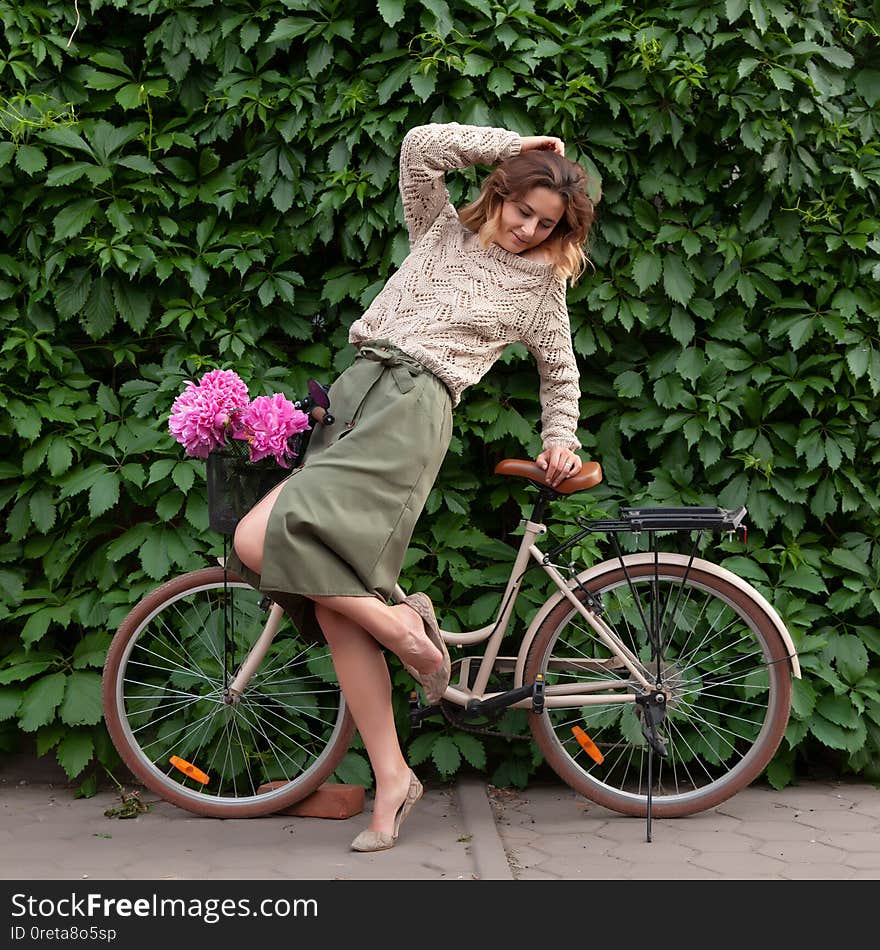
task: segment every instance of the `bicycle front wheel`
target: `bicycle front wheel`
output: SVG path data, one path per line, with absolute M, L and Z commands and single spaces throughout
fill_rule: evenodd
M 110 645 L 103 676 L 103 703 L 108 730 L 116 748 L 133 775 L 163 799 L 199 815 L 240 819 L 276 812 L 307 796 L 331 775 L 348 749 L 355 728 L 344 702 L 326 643 L 316 644 L 302 640 L 286 614 L 263 661 L 237 703 L 230 702 L 226 687 L 266 624 L 269 613 L 262 594 L 234 576 L 214 567 L 176 577 L 143 599 L 124 620 Z
M 718 805 L 751 783 L 771 760 L 783 736 L 790 710 L 791 684 L 788 651 L 772 620 L 749 594 L 707 569 L 686 568 L 659 555 L 657 574 L 653 563 L 631 565 L 628 580 L 623 568 L 612 565 L 585 586 L 602 604 L 601 617 L 639 661 L 651 685 L 661 687 L 666 696 L 666 717 L 656 728 L 668 755 L 654 758 L 651 784 L 652 812 L 659 817 L 685 816 Z M 543 673 L 549 705 L 543 714 L 529 714 L 532 734 L 548 765 L 577 792 L 605 807 L 632 816 L 647 815 L 649 748 L 640 707 L 631 700 L 643 689 L 568 600 L 564 600 L 545 618 L 529 650 L 524 671 L 526 683 Z M 596 704 L 552 708 L 549 699 L 567 694 L 596 696 Z M 662 618 L 660 656 L 648 636 L 652 618 Z M 583 746 L 584 733 L 598 748 L 597 762 Z M 587 595 L 574 591 L 582 603 Z

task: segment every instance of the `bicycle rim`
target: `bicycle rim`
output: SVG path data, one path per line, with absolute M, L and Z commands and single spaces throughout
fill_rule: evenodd
M 658 682 L 657 656 L 647 634 L 652 609 L 665 620 L 658 678 L 667 696 L 667 715 L 656 731 L 667 747 L 667 757 L 654 756 L 652 771 L 652 812 L 659 817 L 684 816 L 715 806 L 751 783 L 768 764 L 782 739 L 790 711 L 791 687 L 787 650 L 773 623 L 747 593 L 704 570 L 692 570 L 685 581 L 683 566 L 660 561 L 656 586 L 653 563 L 629 567 L 631 585 L 621 568 L 613 568 L 589 582 L 590 593 L 601 597 L 604 620 L 645 667 L 651 684 Z M 624 814 L 644 816 L 647 811 L 649 747 L 642 725 L 642 714 L 635 702 L 605 702 L 577 707 L 553 708 L 529 717 L 533 735 L 548 764 L 578 792 L 596 802 Z M 548 696 L 570 689 L 620 698 L 634 697 L 641 689 L 629 671 L 621 664 L 567 599 L 551 612 L 536 635 L 525 665 L 526 682 L 543 672 Z M 603 761 L 594 761 L 577 735 L 593 740 Z
M 238 702 L 232 705 L 224 699 L 227 685 L 267 622 L 268 608 L 261 606 L 262 594 L 231 574 L 225 585 L 222 569 L 208 568 L 175 579 L 145 598 L 124 620 L 112 642 L 104 672 L 104 710 L 111 738 L 130 771 L 161 797 L 194 813 L 219 817 L 248 817 L 270 813 L 301 799 L 331 775 L 348 748 L 353 731 L 326 643 L 314 644 L 302 640 L 286 615 L 263 661 Z

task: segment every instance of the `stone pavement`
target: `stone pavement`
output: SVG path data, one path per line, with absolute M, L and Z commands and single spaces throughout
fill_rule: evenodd
M 652 843 L 645 841 L 645 821 L 617 815 L 579 797 L 561 784 L 540 783 L 521 792 L 491 788 L 476 777 L 464 777 L 454 786 L 427 783 L 425 796 L 412 812 L 394 849 L 370 855 L 348 851 L 349 842 L 369 821 L 366 812 L 344 821 L 278 816 L 248 820 L 202 819 L 161 801 L 152 804 L 149 812 L 130 819 L 105 817 L 105 810 L 121 804 L 116 792 L 103 791 L 91 799 L 75 799 L 70 787 L 0 767 L 0 880 L 545 880 L 726 879 L 730 880 L 799 879 L 837 880 L 880 879 L 880 791 L 867 783 L 812 781 L 778 792 L 757 784 L 713 810 L 685 819 L 654 819 Z

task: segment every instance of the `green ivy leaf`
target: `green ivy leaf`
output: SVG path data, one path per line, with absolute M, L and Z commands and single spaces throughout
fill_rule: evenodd
M 464 733 L 457 733 L 453 738 L 455 744 L 467 762 L 473 767 L 480 770 L 485 769 L 486 763 L 486 752 L 483 743 L 475 736 Z
M 82 729 L 78 729 L 68 732 L 58 745 L 56 752 L 57 761 L 65 771 L 69 778 L 73 779 L 84 769 L 94 754 L 94 741 L 90 731 Z
M 24 693 L 22 689 L 16 687 L 4 686 L 0 686 L 0 721 L 5 721 L 15 716 L 21 703 Z
M 461 757 L 458 746 L 450 736 L 441 735 L 436 737 L 431 750 L 431 756 L 441 776 L 447 777 L 455 774 L 460 767 Z
M 102 630 L 97 630 L 86 634 L 74 647 L 72 664 L 75 669 L 81 669 L 88 667 L 102 668 L 104 664 L 111 640 L 110 634 Z
M 377 0 L 377 7 L 382 18 L 389 27 L 393 27 L 403 18 L 404 14 L 405 0 Z
M 42 150 L 34 146 L 22 144 L 18 148 L 16 154 L 16 165 L 23 171 L 31 176 L 41 171 L 46 167 L 47 163 L 46 157 Z
M 74 671 L 68 676 L 63 700 L 59 710 L 60 719 L 69 725 L 92 725 L 100 722 L 103 716 L 101 674 L 84 671 Z
M 98 210 L 99 206 L 97 199 L 91 198 L 84 198 L 70 203 L 55 216 L 54 223 L 54 240 L 60 243 L 80 233 L 83 229 L 94 217 Z
M 67 676 L 63 673 L 59 672 L 44 676 L 38 680 L 24 692 L 19 709 L 19 725 L 25 732 L 33 732 L 41 726 L 45 725 L 55 718 L 55 712 L 64 695 Z
M 89 491 L 89 512 L 92 517 L 97 517 L 116 505 L 119 499 L 120 489 L 120 477 L 116 472 L 105 470 L 97 475 Z
M 857 637 L 851 634 L 841 634 L 837 638 L 833 646 L 836 664 L 838 670 L 844 679 L 851 683 L 856 683 L 867 673 L 869 661 L 867 651 L 862 641 Z M 830 719 L 841 724 L 852 726 L 855 724 L 836 719 L 820 703 L 820 711 Z
M 695 285 L 692 277 L 684 263 L 676 254 L 666 253 L 663 262 L 663 285 L 668 296 L 682 305 L 686 305 L 694 295 Z
M 663 262 L 659 255 L 647 251 L 639 253 L 634 259 L 632 267 L 634 279 L 641 293 L 643 293 L 660 279 L 663 268 Z

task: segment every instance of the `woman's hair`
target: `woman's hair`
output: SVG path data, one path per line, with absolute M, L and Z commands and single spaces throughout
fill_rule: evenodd
M 575 283 L 589 261 L 584 249 L 594 217 L 594 203 L 585 190 L 591 181 L 582 167 L 551 151 L 534 149 L 517 155 L 499 164 L 484 182 L 479 197 L 459 211 L 459 218 L 464 225 L 476 233 L 483 248 L 491 243 L 500 225 L 502 206 L 505 200 L 519 201 L 534 187 L 544 187 L 559 195 L 564 205 L 563 214 L 556 226 L 540 246 L 546 248 L 558 277 Z

